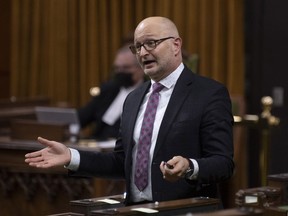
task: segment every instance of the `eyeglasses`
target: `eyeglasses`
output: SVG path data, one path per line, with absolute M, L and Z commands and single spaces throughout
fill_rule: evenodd
M 167 38 L 163 38 L 156 40 L 149 40 L 141 44 L 138 44 L 129 46 L 130 49 L 133 54 L 139 54 L 141 52 L 141 48 L 142 46 L 144 47 L 146 51 L 151 51 L 155 49 L 160 43 L 168 39 L 174 39 L 174 37 L 165 37 Z

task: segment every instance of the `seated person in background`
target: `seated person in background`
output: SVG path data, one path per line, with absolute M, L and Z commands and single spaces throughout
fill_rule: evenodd
M 122 113 L 122 107 L 125 99 L 128 94 L 144 81 L 144 73 L 142 69 L 137 61 L 136 57 L 131 52 L 128 45 L 124 45 L 123 47 L 119 49 L 116 55 L 113 65 L 113 71 L 114 79 L 105 83 L 100 87 L 100 91 L 98 95 L 94 96 L 86 105 L 78 110 L 78 114 L 80 122 L 81 128 L 83 128 L 94 123 L 93 133 L 92 131 L 91 137 L 100 140 L 104 140 L 117 137 L 120 125 L 120 117 Z

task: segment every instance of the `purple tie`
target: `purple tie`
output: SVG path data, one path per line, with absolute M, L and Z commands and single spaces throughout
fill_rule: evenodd
M 135 180 L 135 184 L 140 191 L 143 191 L 146 187 L 148 183 L 148 170 L 149 158 L 149 154 L 154 123 L 155 117 L 156 112 L 159 101 L 159 92 L 165 87 L 159 83 L 154 83 L 152 87 L 153 87 L 153 91 L 149 98 L 144 115 L 140 135 L 138 146 L 138 149 L 136 159 Z

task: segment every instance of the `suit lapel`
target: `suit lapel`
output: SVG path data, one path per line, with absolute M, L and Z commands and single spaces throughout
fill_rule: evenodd
M 139 110 L 145 96 L 151 84 L 150 80 L 149 82 L 146 82 L 136 91 L 134 96 L 133 97 L 133 106 L 129 107 L 129 117 L 130 115 L 129 121 L 129 125 L 128 129 L 129 131 L 129 135 L 128 133 L 129 140 L 133 141 L 133 136 L 135 125 L 138 115 Z M 132 145 L 131 145 L 129 146 L 134 146 Z
M 185 67 L 182 73 L 177 81 L 172 94 L 166 110 L 160 127 L 154 152 L 154 156 L 158 152 L 162 144 L 165 142 L 166 136 L 168 133 L 172 124 L 173 124 L 175 118 L 190 91 L 190 87 L 192 83 L 193 79 L 193 72 L 188 69 Z

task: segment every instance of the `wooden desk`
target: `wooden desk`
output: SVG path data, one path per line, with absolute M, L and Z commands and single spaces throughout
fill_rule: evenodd
M 151 203 L 147 204 L 127 206 L 125 207 L 112 208 L 108 209 L 91 211 L 91 215 L 102 215 L 100 216 L 107 215 L 125 215 L 129 216 L 134 215 L 142 215 L 146 213 L 140 211 L 136 211 L 136 209 L 149 209 L 158 211 L 152 214 L 155 215 L 166 215 L 164 216 L 172 215 L 174 216 L 178 214 L 184 214 L 190 212 L 195 212 L 214 211 L 218 209 L 220 203 L 218 199 L 206 198 L 195 198 L 183 199 L 168 201 Z
M 67 213 L 63 213 L 48 215 L 49 216 L 87 216 L 84 214 L 77 213 L 71 212 L 65 212 Z
M 117 195 L 109 196 L 93 198 L 89 199 L 76 200 L 70 201 L 71 209 L 71 211 L 77 213 L 81 213 L 87 216 L 89 216 L 91 215 L 91 211 L 96 210 L 101 210 L 105 209 L 112 208 L 124 207 L 124 203 L 125 197 L 124 199 L 124 194 L 119 194 Z
M 281 188 L 283 192 L 282 193 L 281 202 L 285 204 L 288 204 L 288 173 L 279 173 L 281 174 L 268 175 L 267 179 L 268 181 L 268 185 L 272 187 L 277 187 Z
M 9 129 L 11 120 L 16 119 L 36 119 L 34 108 L 36 106 L 47 106 L 51 103 L 49 99 L 45 97 L 25 98 L 12 98 L 14 97 L 7 99 L 0 99 L 0 134 L 5 134 L 5 135 L 9 134 Z
M 24 98 L 19 98 L 13 97 L 4 99 L 0 99 L 0 109 L 4 109 L 6 108 L 10 109 L 12 108 L 27 107 L 42 106 L 46 106 L 50 105 L 50 99 L 46 97 L 44 97 L 38 96 L 40 97 Z
M 264 186 L 265 187 L 260 187 L 252 188 L 242 189 L 237 192 L 235 198 L 236 196 L 235 202 L 236 206 L 241 207 L 246 207 L 265 208 L 269 206 L 276 206 L 281 204 L 281 200 L 283 191 L 280 187 Z
M 0 127 L 2 130 L 6 130 L 9 129 L 10 126 L 10 122 L 15 119 L 36 119 L 36 117 L 34 107 L 23 107 L 21 108 L 10 108 L 0 109 Z M 9 133 L 9 132 L 10 131 L 6 132 Z
M 212 212 L 200 213 L 193 214 L 193 216 L 260 216 L 265 215 L 263 210 L 259 209 L 251 208 L 234 208 L 232 209 L 220 210 Z M 177 216 L 181 216 L 181 215 L 179 215 Z M 185 216 L 183 214 L 182 216 Z M 185 215 L 186 216 L 187 216 L 187 214 Z
M 288 214 L 288 206 L 275 206 L 273 207 L 269 207 L 265 209 L 265 216 L 287 216 Z
M 51 169 L 39 169 L 28 166 L 24 161 L 24 155 L 29 152 L 42 149 L 44 147 L 35 141 L 27 141 L 11 140 L 7 137 L 0 137 L 0 208 L 1 216 L 20 215 L 38 216 L 70 211 L 69 201 L 73 200 L 117 194 L 123 193 L 124 183 L 121 181 L 93 178 L 78 178 L 68 177 L 67 170 L 62 167 Z M 79 149 L 90 151 L 101 151 L 102 149 L 98 147 L 88 147 L 69 144 L 69 146 Z
M 14 139 L 23 140 L 34 140 L 40 135 L 43 137 L 49 137 L 50 140 L 56 140 L 59 142 L 64 142 L 68 140 L 69 140 L 70 136 L 69 130 L 69 126 L 68 124 L 58 123 L 45 123 L 39 122 L 36 120 L 29 120 L 17 119 L 19 120 L 15 120 L 11 121 L 11 131 L 10 135 L 11 139 L 16 140 Z

